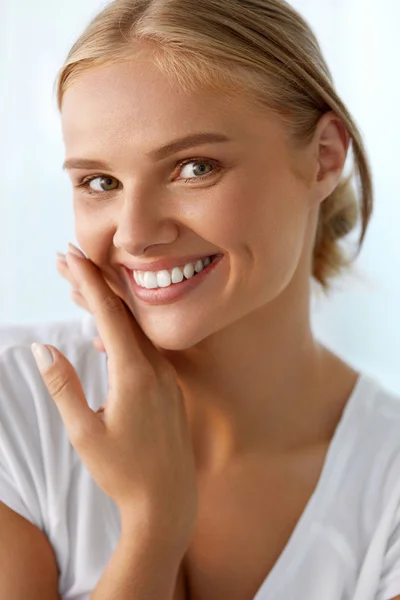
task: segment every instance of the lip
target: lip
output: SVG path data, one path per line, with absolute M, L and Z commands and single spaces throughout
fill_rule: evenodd
M 150 261 L 147 264 L 138 262 L 130 264 L 122 264 L 127 270 L 144 271 L 142 272 L 148 271 L 157 272 L 161 270 L 171 270 L 175 267 L 179 267 L 183 268 L 186 264 L 190 263 L 195 264 L 199 259 L 203 259 L 219 254 L 215 252 L 213 253 L 200 255 L 200 254 L 193 255 L 185 257 L 167 258 Z
M 220 264 L 225 255 L 218 255 L 216 259 L 206 267 L 199 273 L 193 276 L 189 279 L 185 279 L 180 283 L 171 285 L 165 288 L 149 289 L 144 288 L 138 285 L 134 279 L 132 270 L 126 269 L 129 285 L 135 297 L 147 304 L 156 305 L 170 304 L 178 300 L 187 293 L 193 290 L 206 281 L 212 273 Z

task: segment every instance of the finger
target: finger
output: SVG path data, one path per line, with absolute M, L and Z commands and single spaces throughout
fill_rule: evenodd
M 67 358 L 52 346 L 33 343 L 32 352 L 44 382 L 59 411 L 66 428 L 71 443 L 78 449 L 88 444 L 93 436 L 101 432 L 104 425 L 88 405 L 81 383 L 74 368 Z
M 79 291 L 75 290 L 71 290 L 71 298 L 74 302 L 76 304 L 82 308 L 90 312 L 88 305 L 86 301 Z
M 99 269 L 88 259 L 79 257 L 67 252 L 67 262 L 73 276 L 77 282 L 80 292 L 86 300 L 90 311 L 95 319 L 98 332 L 108 356 L 111 358 L 110 366 L 118 364 L 123 367 L 130 366 L 130 370 L 143 367 L 144 362 L 149 363 L 145 358 L 145 350 L 151 343 L 140 328 L 122 300 L 114 293 L 106 282 Z
M 57 258 L 56 266 L 57 270 L 62 277 L 68 280 L 74 290 L 77 288 L 77 284 L 71 273 L 68 265 L 67 262 L 58 257 Z
M 71 285 L 72 289 L 71 293 L 71 297 L 75 304 L 83 308 L 89 312 L 89 308 L 86 301 L 82 295 L 77 288 L 77 284 L 75 280 L 72 276 L 64 255 L 60 253 L 57 253 L 57 261 L 56 266 L 59 273 L 62 277 L 66 279 Z

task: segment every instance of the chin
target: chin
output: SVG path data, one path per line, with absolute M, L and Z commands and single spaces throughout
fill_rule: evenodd
M 168 326 L 164 321 L 162 328 L 153 322 L 153 324 L 147 323 L 139 323 L 146 336 L 148 337 L 155 347 L 161 350 L 172 351 L 177 352 L 187 350 L 194 347 L 209 335 L 201 325 L 197 327 L 180 326 L 172 325 Z

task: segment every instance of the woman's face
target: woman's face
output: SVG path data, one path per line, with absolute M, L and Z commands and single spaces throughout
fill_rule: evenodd
M 283 124 L 275 115 L 267 116 L 250 108 L 240 99 L 203 91 L 189 96 L 170 84 L 150 61 L 123 63 L 88 71 L 65 93 L 62 111 L 62 122 L 67 160 L 78 159 L 104 163 L 108 166 L 67 168 L 73 185 L 77 241 L 85 253 L 101 270 L 111 288 L 124 300 L 149 338 L 160 348 L 182 350 L 193 346 L 205 338 L 273 301 L 280 295 L 295 275 L 303 252 L 311 210 L 316 204 L 311 187 L 295 171 L 307 172 L 309 161 L 307 150 L 295 150 L 288 145 Z M 204 257 L 223 253 L 223 259 L 195 288 L 169 304 L 150 305 L 136 297 L 132 289 L 128 268 L 137 265 L 144 269 L 155 259 L 172 259 L 173 264 L 180 265 L 188 256 Z M 201 143 L 160 157 L 149 154 L 170 142 L 196 133 L 212 133 L 227 137 L 227 141 Z M 85 188 L 79 187 L 82 179 L 95 178 Z

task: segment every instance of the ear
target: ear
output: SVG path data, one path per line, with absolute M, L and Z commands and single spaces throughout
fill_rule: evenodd
M 314 135 L 313 142 L 315 154 L 317 160 L 314 184 L 314 190 L 316 195 L 316 199 L 320 202 L 324 200 L 332 193 L 339 183 L 345 164 L 350 142 L 350 137 L 343 123 L 340 119 L 334 112 L 330 111 L 322 116 L 318 124 Z

